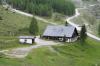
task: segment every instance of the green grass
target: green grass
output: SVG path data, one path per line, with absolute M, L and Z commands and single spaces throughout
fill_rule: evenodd
M 95 66 L 95 64 L 98 64 L 98 66 L 100 65 L 100 48 L 99 50 L 100 45 L 99 44 L 100 42 L 99 42 L 92 40 L 87 40 L 87 42 L 83 45 L 78 44 L 80 43 L 74 44 L 73 44 L 66 46 L 58 47 L 54 47 L 56 51 L 60 52 L 61 55 L 67 57 L 65 58 L 69 58 L 68 61 L 69 59 L 68 66 Z
M 12 12 L 5 9 L 0 5 L 0 15 L 2 18 L 2 20 L 0 20 L 0 50 L 3 49 L 5 49 L 17 47 L 22 47 L 23 45 L 20 44 L 19 43 L 18 38 L 16 37 L 26 35 L 30 35 L 29 31 L 28 30 L 29 24 L 30 26 L 31 19 L 32 18 L 28 17 L 15 13 Z M 42 34 L 44 30 L 48 24 L 49 23 L 44 23 L 41 21 L 37 20 L 38 22 L 39 30 L 39 34 Z M 24 45 L 24 46 L 26 46 L 28 45 Z
M 17 33 L 21 30 L 24 30 L 28 28 L 31 18 L 27 17 L 14 13 L 10 12 L 11 11 L 6 10 L 2 7 L 0 5 L 0 13 L 2 17 L 3 20 L 0 20 L 0 33 L 1 37 L 3 35 L 8 35 L 19 34 L 21 33 Z
M 99 44 L 100 42 L 90 39 L 88 39 L 84 45 L 80 45 L 78 42 L 72 43 L 65 43 L 65 45 L 61 46 L 53 46 L 54 50 L 58 52 L 59 53 L 53 52 L 47 47 L 44 47 L 36 49 L 33 49 L 32 53 L 31 51 L 30 53 L 26 58 L 18 59 L 10 58 L 3 56 L 5 57 L 0 57 L 0 66 L 95 66 L 95 64 L 99 64 L 97 65 L 100 66 L 100 44 Z M 31 35 L 28 32 L 28 27 L 30 23 L 31 19 L 32 18 L 27 17 L 14 13 L 4 10 L 0 5 L 0 13 L 2 13 L 3 20 L 0 20 L 0 49 L 4 49 L 17 47 L 21 47 L 24 46 L 18 43 L 18 38 L 17 40 L 16 36 L 12 36 L 13 34 L 16 35 Z M 45 28 L 48 24 L 47 23 L 43 23 L 40 21 L 38 21 L 40 34 L 42 34 Z M 11 35 L 11 36 L 8 35 L 12 34 Z
M 6 10 L 1 6 L 0 7 L 0 16 L 1 16 L 3 20 L 0 20 L 0 36 L 11 36 L 24 35 L 30 35 L 28 30 L 29 24 L 30 26 L 31 18 L 29 17 L 25 17 L 27 16 L 20 15 L 16 13 L 14 13 L 10 11 Z M 40 33 L 43 33 L 43 31 L 46 27 L 48 24 L 47 23 L 43 23 L 43 22 L 38 20 L 39 29 Z
M 58 13 L 52 13 L 54 14 L 50 17 L 44 17 L 44 19 L 48 20 L 50 22 L 56 23 L 60 25 L 62 24 L 65 25 L 65 22 L 66 16 Z
M 36 49 L 33 49 L 32 53 L 31 51 L 30 53 L 26 58 L 22 59 L 17 59 L 5 58 L 7 57 L 0 58 L 0 66 L 95 66 L 95 64 L 98 64 L 98 66 L 100 65 L 100 46 L 99 42 L 91 39 L 88 39 L 86 43 L 84 45 L 80 45 L 78 42 L 72 43 L 65 43 L 65 45 L 63 46 L 53 46 L 53 48 L 59 53 L 53 52 L 49 49 L 47 48 L 49 47 L 44 47 Z
M 41 33 L 42 35 L 44 31 L 48 25 L 52 25 L 51 24 L 45 23 L 42 21 L 38 20 L 39 32 L 39 36 Z
M 18 37 L 13 36 L 15 37 L 7 36 L 8 37 L 3 36 L 1 37 L 0 38 L 0 52 L 2 50 L 15 48 L 20 47 L 25 47 L 30 46 L 32 45 L 24 44 L 24 45 L 19 43 L 19 41 Z

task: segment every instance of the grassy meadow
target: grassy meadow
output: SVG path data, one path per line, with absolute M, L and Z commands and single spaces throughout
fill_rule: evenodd
M 30 26 L 31 18 L 29 17 L 25 17 L 27 16 L 20 15 L 16 13 L 14 13 L 5 9 L 1 6 L 0 7 L 0 15 L 2 18 L 2 20 L 0 20 L 0 49 L 12 48 L 22 46 L 24 45 L 20 45 L 18 41 L 18 36 L 20 36 L 27 35 L 25 36 L 30 35 L 29 31 L 28 30 L 29 24 Z M 42 34 L 44 30 L 48 24 L 47 23 L 43 23 L 43 22 L 38 20 L 39 32 L 39 34 Z
M 2 18 L 2 20 L 0 20 L 0 36 L 11 36 L 24 35 L 30 35 L 28 31 L 29 26 L 31 21 L 31 18 L 29 17 L 25 17 L 27 16 L 20 15 L 16 13 L 14 13 L 4 9 L 1 5 L 0 8 L 0 15 Z M 42 33 L 45 28 L 48 24 L 46 23 L 42 23 L 42 21 L 38 21 L 39 29 L 40 32 L 38 33 Z
M 52 50 L 47 47 L 42 47 L 37 49 L 33 49 L 26 58 L 20 58 L 22 59 L 15 58 L 11 58 L 7 57 L 4 55 L 0 54 L 0 66 L 97 66 L 95 65 L 100 66 L 100 42 L 97 41 L 92 39 L 88 38 L 84 44 L 83 45 L 78 42 L 79 41 L 72 43 L 60 43 L 65 45 L 60 46 L 50 46 L 54 49 Z M 17 36 L 18 37 L 20 35 L 30 35 L 28 31 L 28 28 L 31 21 L 31 18 L 14 13 L 11 12 L 6 10 L 0 6 L 0 15 L 2 16 L 2 20 L 0 20 L 0 50 L 3 49 L 5 49 L 17 47 L 21 47 L 24 45 L 20 45 L 18 42 Z M 41 35 L 48 24 L 46 23 L 44 23 L 38 20 L 39 30 L 41 32 L 39 32 Z M 25 46 L 27 46 L 26 44 Z
M 33 49 L 26 58 L 18 59 L 11 58 L 5 57 L 1 57 L 0 60 L 0 66 L 93 66 L 97 65 L 99 66 L 100 64 L 100 44 L 99 44 L 100 42 L 96 41 L 92 39 L 88 39 L 84 45 L 79 44 L 78 42 L 72 43 L 65 43 L 65 45 L 59 46 L 52 46 L 52 48 L 56 51 L 53 51 L 47 47 L 42 47 L 37 49 Z
M 58 25 L 62 25 L 60 24 L 65 25 L 65 22 L 66 16 L 59 13 L 55 13 L 57 12 L 53 13 L 54 14 L 50 17 L 44 17 L 44 19 L 48 20 L 50 22 L 57 23 Z

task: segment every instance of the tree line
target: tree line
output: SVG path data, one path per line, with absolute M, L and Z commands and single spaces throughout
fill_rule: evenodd
M 66 0 L 7 0 L 7 2 L 15 8 L 28 12 L 36 15 L 43 16 L 51 16 L 53 12 L 56 12 L 70 16 L 74 14 L 75 12 L 75 7 L 73 3 L 69 0 L 64 1 Z

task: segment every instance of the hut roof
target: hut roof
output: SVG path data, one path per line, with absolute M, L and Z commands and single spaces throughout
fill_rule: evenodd
M 62 37 L 63 36 L 68 37 L 72 37 L 73 34 L 75 29 L 76 29 L 76 28 L 70 25 L 68 26 L 49 26 L 51 25 L 47 26 L 46 30 L 44 31 L 43 36 L 52 36 L 57 37 L 55 36 Z
M 34 39 L 36 37 L 30 36 L 20 36 L 17 38 L 22 39 Z

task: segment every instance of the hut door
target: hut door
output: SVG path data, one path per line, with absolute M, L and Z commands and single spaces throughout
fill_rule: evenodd
M 63 41 L 63 38 L 59 38 L 59 41 Z
M 24 43 L 27 43 L 27 39 L 26 38 Z

